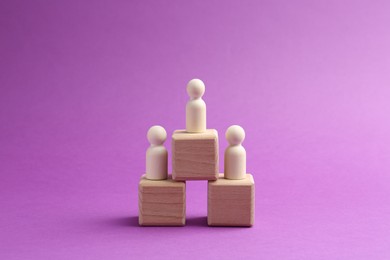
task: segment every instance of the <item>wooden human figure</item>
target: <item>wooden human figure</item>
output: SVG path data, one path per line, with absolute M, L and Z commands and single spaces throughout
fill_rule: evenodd
M 203 82 L 199 79 L 192 79 L 187 85 L 187 92 L 190 98 L 191 99 L 187 102 L 186 109 L 186 131 L 192 133 L 200 133 L 206 131 L 206 105 L 202 97 L 205 91 L 205 86 Z
M 225 151 L 224 158 L 224 178 L 237 180 L 246 178 L 246 151 L 242 144 L 245 138 L 245 132 L 243 128 L 237 125 L 232 125 L 227 129 L 226 134 L 226 138 L 229 144 Z
M 152 180 L 162 180 L 167 179 L 168 165 L 168 153 L 166 149 L 163 145 L 167 137 L 166 131 L 163 127 L 155 125 L 151 127 L 148 131 L 147 138 L 151 145 L 146 152 L 146 178 Z

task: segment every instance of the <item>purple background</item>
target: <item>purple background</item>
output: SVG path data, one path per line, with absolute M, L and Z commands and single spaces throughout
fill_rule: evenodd
M 390 259 L 390 5 L 388 1 L 209 1 L 202 2 L 166 1 L 92 1 L 34 1 L 2 0 L 0 7 L 0 258 L 8 259 L 149 259 L 181 257 L 187 259 L 230 258 L 253 259 Z M 145 169 L 144 158 L 147 145 L 146 130 L 155 123 L 163 125 L 170 136 L 174 130 L 185 127 L 186 82 L 195 77 L 201 78 L 206 84 L 205 100 L 208 108 L 208 127 L 219 130 L 221 155 L 226 147 L 225 130 L 230 124 L 241 124 L 246 130 L 247 169 L 256 179 L 256 219 L 254 228 L 210 228 L 206 226 L 206 182 L 187 182 L 187 226 L 179 228 L 142 228 L 137 226 L 137 182 Z

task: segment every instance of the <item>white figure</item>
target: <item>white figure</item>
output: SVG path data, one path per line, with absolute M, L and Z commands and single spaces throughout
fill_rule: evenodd
M 243 128 L 237 125 L 232 125 L 227 129 L 226 134 L 226 138 L 229 144 L 225 151 L 224 158 L 224 177 L 227 179 L 235 179 L 233 180 L 244 179 L 246 176 L 246 152 L 245 148 L 241 145 L 245 138 L 245 132 Z
M 157 125 L 151 127 L 148 131 L 147 138 L 151 145 L 146 152 L 146 178 L 152 180 L 162 180 L 167 179 L 168 165 L 168 154 L 167 150 L 163 144 L 166 140 L 167 136 L 166 130 L 162 127 Z
M 187 92 L 190 98 L 191 99 L 187 102 L 186 109 L 186 131 L 192 133 L 198 133 L 206 131 L 206 105 L 202 97 L 205 91 L 205 86 L 203 82 L 199 79 L 192 79 L 187 85 Z

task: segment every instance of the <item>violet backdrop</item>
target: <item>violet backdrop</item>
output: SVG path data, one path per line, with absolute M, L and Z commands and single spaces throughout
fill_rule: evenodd
M 188 259 L 390 259 L 390 1 L 76 1 L 35 1 L 1 0 L 0 8 L 0 259 Z M 207 104 L 208 127 L 219 130 L 221 156 L 226 146 L 224 132 L 230 124 L 240 124 L 246 131 L 247 169 L 256 179 L 256 215 L 254 228 L 207 228 L 207 187 L 204 181 L 187 183 L 187 226 L 172 228 L 159 227 L 143 228 L 137 226 L 137 183 L 145 169 L 144 158 L 147 145 L 146 130 L 155 123 L 164 126 L 170 136 L 174 130 L 185 127 L 186 83 L 195 76 L 206 83 L 205 100 Z M 166 144 L 170 152 L 169 137 Z

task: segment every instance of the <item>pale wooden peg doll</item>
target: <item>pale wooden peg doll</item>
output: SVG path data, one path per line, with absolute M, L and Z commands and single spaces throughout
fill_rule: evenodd
M 167 150 L 164 145 L 163 145 L 167 137 L 166 131 L 163 127 L 155 125 L 151 127 L 148 131 L 147 138 L 151 145 L 146 152 L 146 178 L 152 180 L 162 180 L 167 179 L 168 165 L 168 154 Z
M 187 102 L 186 109 L 186 131 L 192 133 L 200 133 L 206 131 L 206 104 L 202 98 L 205 91 L 205 86 L 203 82 L 199 79 L 192 79 L 187 85 L 187 92 L 190 98 L 191 99 Z
M 243 128 L 237 125 L 232 125 L 227 129 L 226 134 L 226 138 L 229 144 L 225 151 L 224 160 L 224 177 L 227 179 L 233 179 L 237 180 L 246 178 L 246 151 L 242 144 L 245 138 L 245 132 Z

